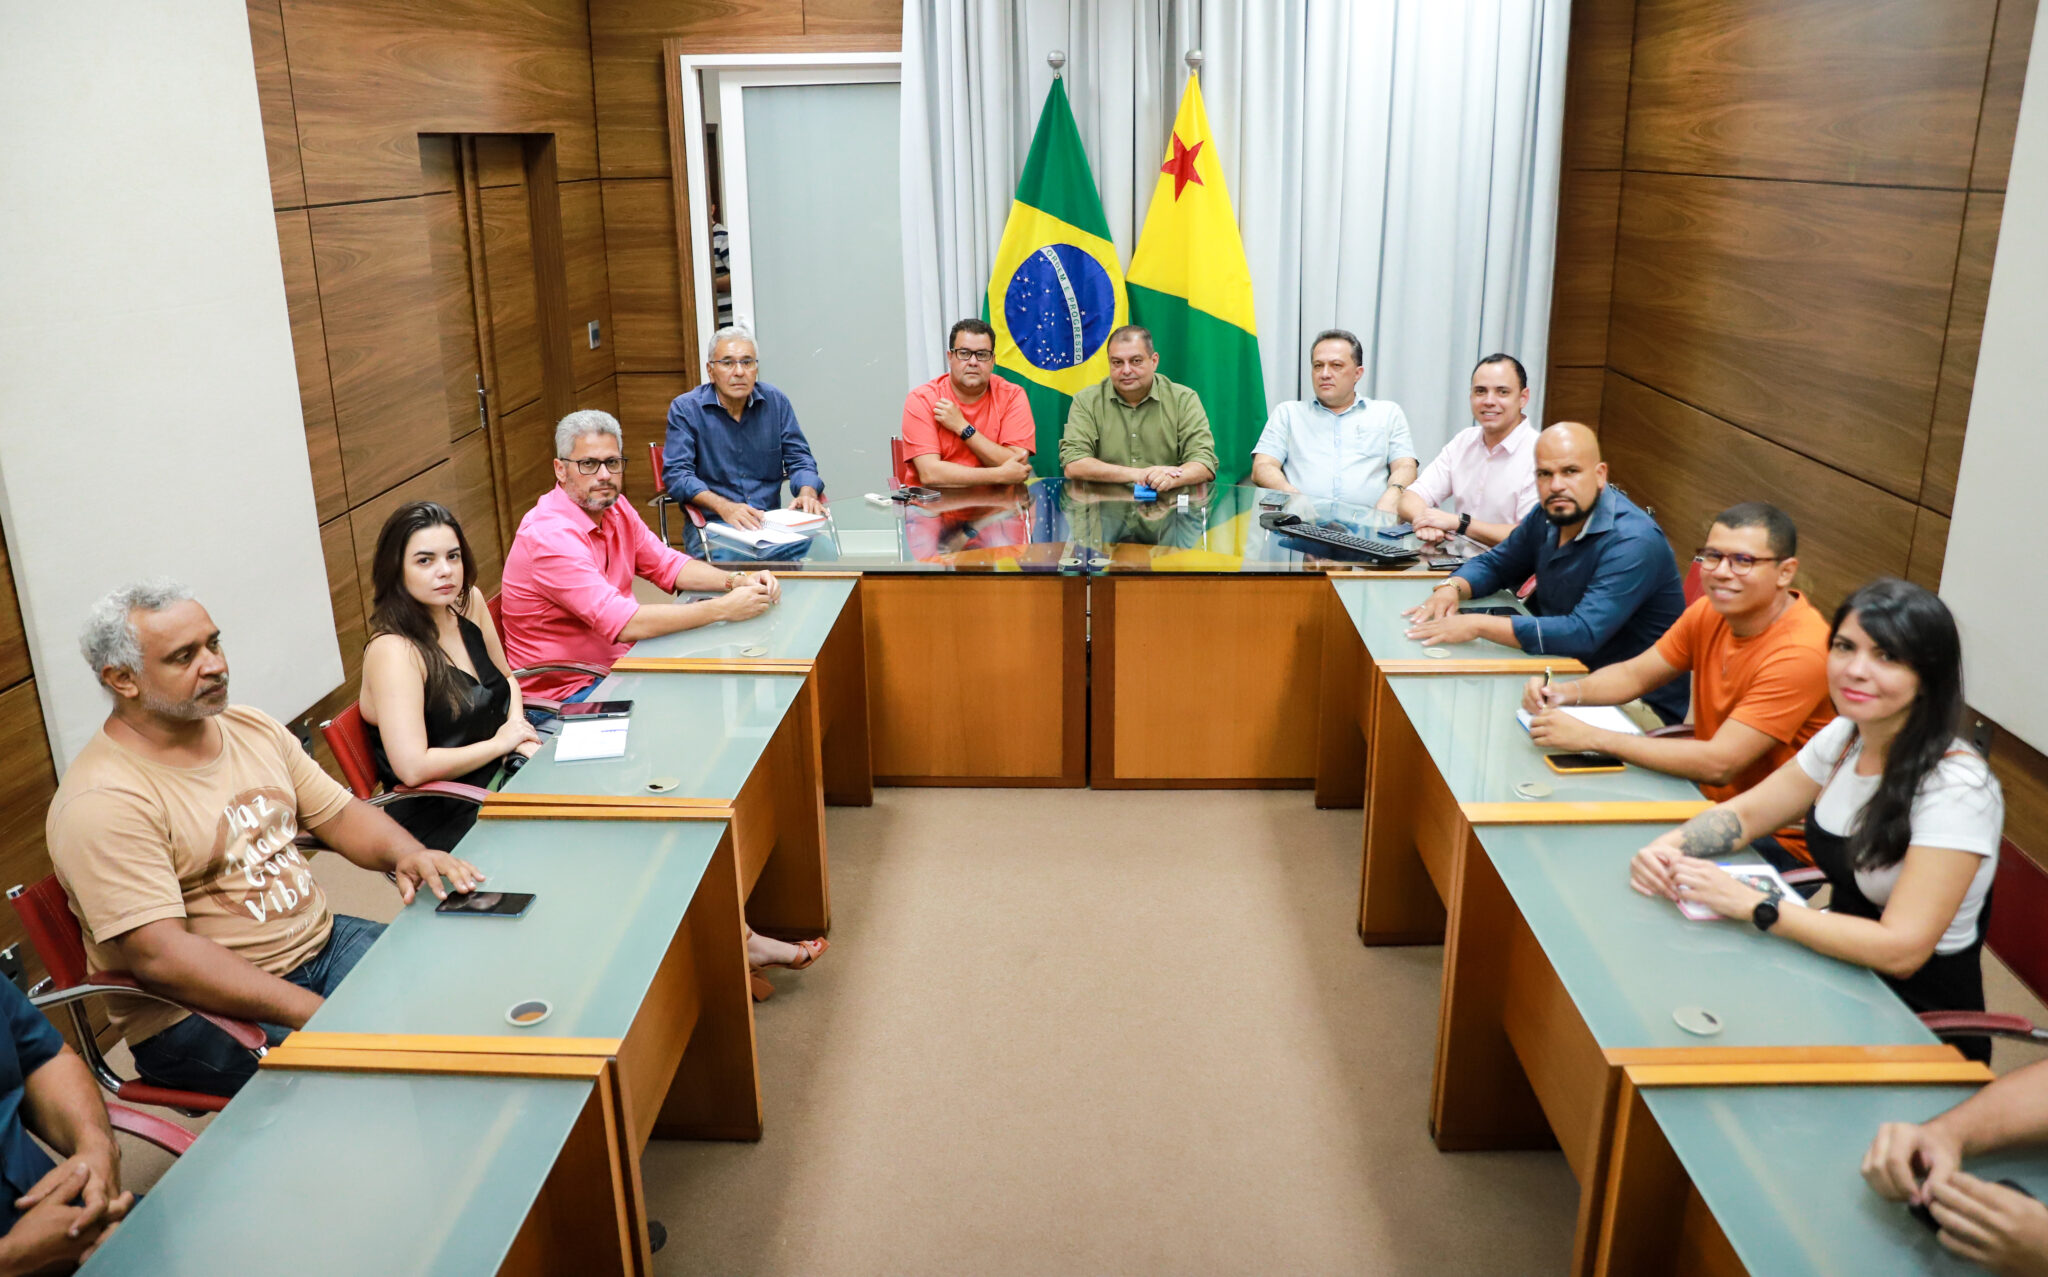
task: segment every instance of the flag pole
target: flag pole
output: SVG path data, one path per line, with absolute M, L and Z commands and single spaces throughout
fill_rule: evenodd
M 1061 50 L 1054 50 L 1048 54 L 1046 60 L 1056 80 L 1062 77 L 1062 69 L 1066 60 L 1066 54 Z

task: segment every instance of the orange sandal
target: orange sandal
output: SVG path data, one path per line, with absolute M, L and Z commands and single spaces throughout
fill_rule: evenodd
M 753 1002 L 758 1003 L 764 1002 L 773 996 L 776 990 L 772 983 L 763 978 L 756 969 L 750 969 L 749 977 L 750 983 L 750 993 Z
M 801 959 L 788 962 L 775 962 L 759 964 L 756 970 L 774 967 L 795 970 L 803 970 L 814 964 L 829 946 L 829 942 L 822 938 L 792 942 L 802 953 Z

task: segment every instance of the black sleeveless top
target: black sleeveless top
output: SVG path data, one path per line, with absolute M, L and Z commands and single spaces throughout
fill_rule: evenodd
M 450 672 L 455 695 L 452 705 L 448 699 L 431 700 L 425 705 L 426 741 L 429 748 L 459 748 L 492 738 L 506 721 L 510 705 L 510 682 L 492 659 L 480 627 L 460 615 L 456 621 L 467 652 L 480 677 L 473 677 L 451 663 Z M 477 807 L 458 799 L 424 797 L 403 799 L 387 806 L 384 810 L 428 848 L 449 851 L 475 821 Z M 389 788 L 400 784 L 390 764 L 377 726 L 366 723 L 369 742 L 380 780 Z M 452 780 L 482 787 L 493 779 L 500 764 L 495 760 Z

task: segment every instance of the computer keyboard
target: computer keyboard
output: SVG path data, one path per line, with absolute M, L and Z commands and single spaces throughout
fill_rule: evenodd
M 1260 515 L 1261 525 L 1286 537 L 1311 543 L 1326 557 L 1362 559 L 1377 565 L 1407 564 L 1419 557 L 1420 551 L 1405 546 L 1398 542 L 1360 536 L 1346 531 L 1324 527 L 1307 521 L 1292 513 L 1273 511 Z

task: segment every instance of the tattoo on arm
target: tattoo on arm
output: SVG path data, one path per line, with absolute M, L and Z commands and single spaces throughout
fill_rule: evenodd
M 1680 828 L 1679 839 L 1681 849 L 1689 857 L 1708 858 L 1733 852 L 1740 845 L 1742 833 L 1741 819 L 1734 812 L 1722 807 L 1715 807 L 1693 818 Z

